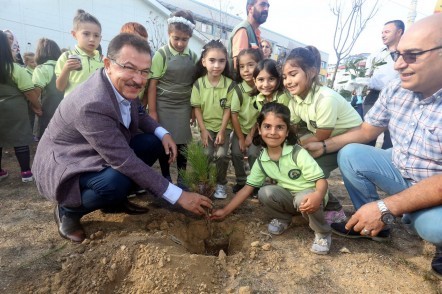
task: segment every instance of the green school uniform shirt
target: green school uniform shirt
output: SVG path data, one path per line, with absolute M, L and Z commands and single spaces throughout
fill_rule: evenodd
M 164 76 L 165 73 L 167 69 L 167 63 L 164 59 L 162 54 L 158 51 L 156 51 L 152 59 L 151 73 L 151 79 L 159 79 Z M 180 55 L 186 55 L 190 56 L 192 54 L 195 65 L 198 60 L 198 59 L 195 53 L 191 52 L 189 48 L 187 47 L 184 49 L 182 53 L 180 53 L 174 49 L 170 45 L 167 45 L 170 51 L 170 52 L 173 56 Z
M 317 129 L 328 129 L 332 130 L 331 137 L 341 134 L 354 127 L 358 126 L 362 123 L 362 119 L 354 108 L 339 94 L 330 88 L 322 86 L 317 86 L 314 91 L 309 92 L 305 99 L 302 99 L 298 96 L 294 96 L 289 103 L 289 107 L 291 114 L 291 124 L 298 124 L 302 119 L 307 125 L 308 130 L 315 134 Z
M 273 92 L 272 101 L 270 102 L 275 102 L 288 106 L 289 102 L 291 99 L 289 95 L 284 91 L 278 91 L 274 93 Z M 262 106 L 266 103 L 266 98 L 263 94 L 259 93 L 256 97 L 256 100 L 255 105 L 259 112 L 260 110 L 261 112 Z
M 31 90 L 34 89 L 34 85 L 32 81 L 32 79 L 27 70 L 16 63 L 14 63 L 13 66 L 12 75 L 12 79 L 13 81 L 21 92 L 26 92 Z
M 247 179 L 247 185 L 254 187 L 261 187 L 264 183 L 267 176 L 277 181 L 277 185 L 292 192 L 296 193 L 308 189 L 315 189 L 317 180 L 324 178 L 324 174 L 322 170 L 311 155 L 299 145 L 288 145 L 284 144 L 281 156 L 277 162 L 273 161 L 269 156 L 266 148 L 264 148 L 257 160 L 254 164 Z M 299 150 L 297 155 L 296 162 L 293 159 L 293 148 L 298 148 Z M 257 161 L 261 162 L 262 168 Z
M 64 93 L 64 96 L 68 95 L 73 89 L 81 83 L 88 79 L 96 70 L 102 68 L 104 64 L 100 54 L 97 49 L 94 52 L 94 56 L 92 57 L 89 56 L 82 50 L 77 46 L 75 46 L 75 49 L 63 53 L 59 58 L 56 64 L 55 71 L 57 78 L 59 77 L 64 66 L 67 60 L 69 55 L 72 54 L 80 56 L 82 64 L 82 70 L 78 71 L 74 70 L 70 72 L 67 86 Z
M 252 128 L 256 123 L 259 112 L 253 105 L 254 101 L 254 97 L 252 97 L 248 94 L 252 91 L 252 88 L 247 84 L 248 83 L 244 81 L 237 85 L 238 88 L 241 92 L 242 100 L 239 96 L 237 91 L 233 92 L 231 107 L 231 113 L 238 113 L 238 117 L 242 133 L 244 134 L 248 134 Z
M 216 86 L 212 86 L 208 79 L 207 74 L 197 80 L 193 85 L 191 97 L 191 103 L 192 107 L 196 107 L 201 109 L 204 124 L 207 130 L 215 132 L 219 132 L 221 126 L 224 109 L 230 109 L 232 97 L 234 90 L 235 83 L 229 78 L 222 76 L 219 82 Z M 226 129 L 231 129 L 231 125 L 230 121 Z
M 40 88 L 43 89 L 50 83 L 52 78 L 54 74 L 54 68 L 56 64 L 56 60 L 49 60 L 42 64 L 38 66 L 37 66 L 33 73 L 32 80 L 35 86 Z

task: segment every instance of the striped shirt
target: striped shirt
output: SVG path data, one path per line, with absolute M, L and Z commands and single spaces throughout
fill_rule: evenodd
M 370 111 L 365 115 L 365 121 L 371 125 L 378 127 L 388 127 L 390 132 L 393 145 L 392 159 L 393 163 L 400 172 L 404 178 L 417 182 L 437 174 L 442 174 L 442 88 L 431 96 L 424 99 L 421 93 L 417 93 L 404 89 L 400 87 L 400 80 L 395 80 L 385 87 L 381 93 L 378 100 Z

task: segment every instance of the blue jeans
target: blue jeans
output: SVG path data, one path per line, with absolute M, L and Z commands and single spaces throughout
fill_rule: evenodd
M 392 149 L 384 150 L 367 145 L 357 144 L 349 144 L 340 150 L 338 154 L 338 164 L 342 174 L 345 186 L 356 210 L 367 203 L 379 200 L 379 196 L 376 190 L 376 186 L 390 195 L 396 194 L 410 187 L 412 183 L 408 180 L 403 178 L 399 171 L 392 163 Z M 417 211 L 404 215 L 403 221 L 411 226 L 418 234 L 422 238 L 438 246 L 442 245 L 442 206 L 434 207 Z
M 73 208 L 71 207 L 60 207 L 60 211 L 62 215 L 66 214 L 71 217 L 76 217 L 80 218 L 84 215 L 102 208 L 115 207 L 127 200 L 127 196 L 135 184 L 129 177 L 110 167 L 108 167 L 98 172 L 88 172 L 81 175 L 79 180 L 82 202 L 82 206 Z M 151 167 L 164 151 L 161 141 L 153 134 L 141 134 L 134 137 L 130 142 L 130 146 L 138 157 Z

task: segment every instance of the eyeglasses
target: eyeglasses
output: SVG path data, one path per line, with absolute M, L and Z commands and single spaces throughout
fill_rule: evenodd
M 399 51 L 395 51 L 390 53 L 393 60 L 394 61 L 396 62 L 401 55 L 407 64 L 411 64 L 416 62 L 417 57 L 423 54 L 434 50 L 441 49 L 442 49 L 442 46 L 439 46 L 434 48 L 422 51 L 416 52 L 410 52 L 400 53 Z
M 147 79 L 149 79 L 151 73 L 150 69 L 140 70 L 136 68 L 118 63 L 116 60 L 112 59 L 110 59 L 111 61 L 119 66 L 124 70 L 129 73 L 134 74 L 140 74 L 142 78 Z

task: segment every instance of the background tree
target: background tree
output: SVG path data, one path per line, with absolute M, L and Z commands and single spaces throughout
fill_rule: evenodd
M 165 36 L 167 36 L 167 32 L 166 27 L 167 22 L 163 21 L 158 15 L 156 15 L 151 11 L 150 10 L 148 19 L 146 22 L 148 26 L 148 30 L 149 44 L 154 53 L 155 52 L 160 48 L 166 44 L 166 40 Z
M 365 28 L 368 21 L 374 17 L 378 11 L 378 4 L 379 0 L 375 1 L 371 9 L 368 9 L 364 9 L 367 3 L 367 0 L 351 0 L 351 10 L 347 9 L 349 1 L 335 0 L 334 4 L 331 8 L 332 13 L 336 16 L 336 22 L 334 34 L 333 46 L 337 61 L 336 62 L 336 66 L 332 77 L 331 84 L 332 88 L 333 88 L 338 68 L 342 60 L 349 56 L 357 40 L 362 32 Z M 374 1 L 369 1 L 371 5 Z M 369 12 L 364 14 L 364 10 Z

